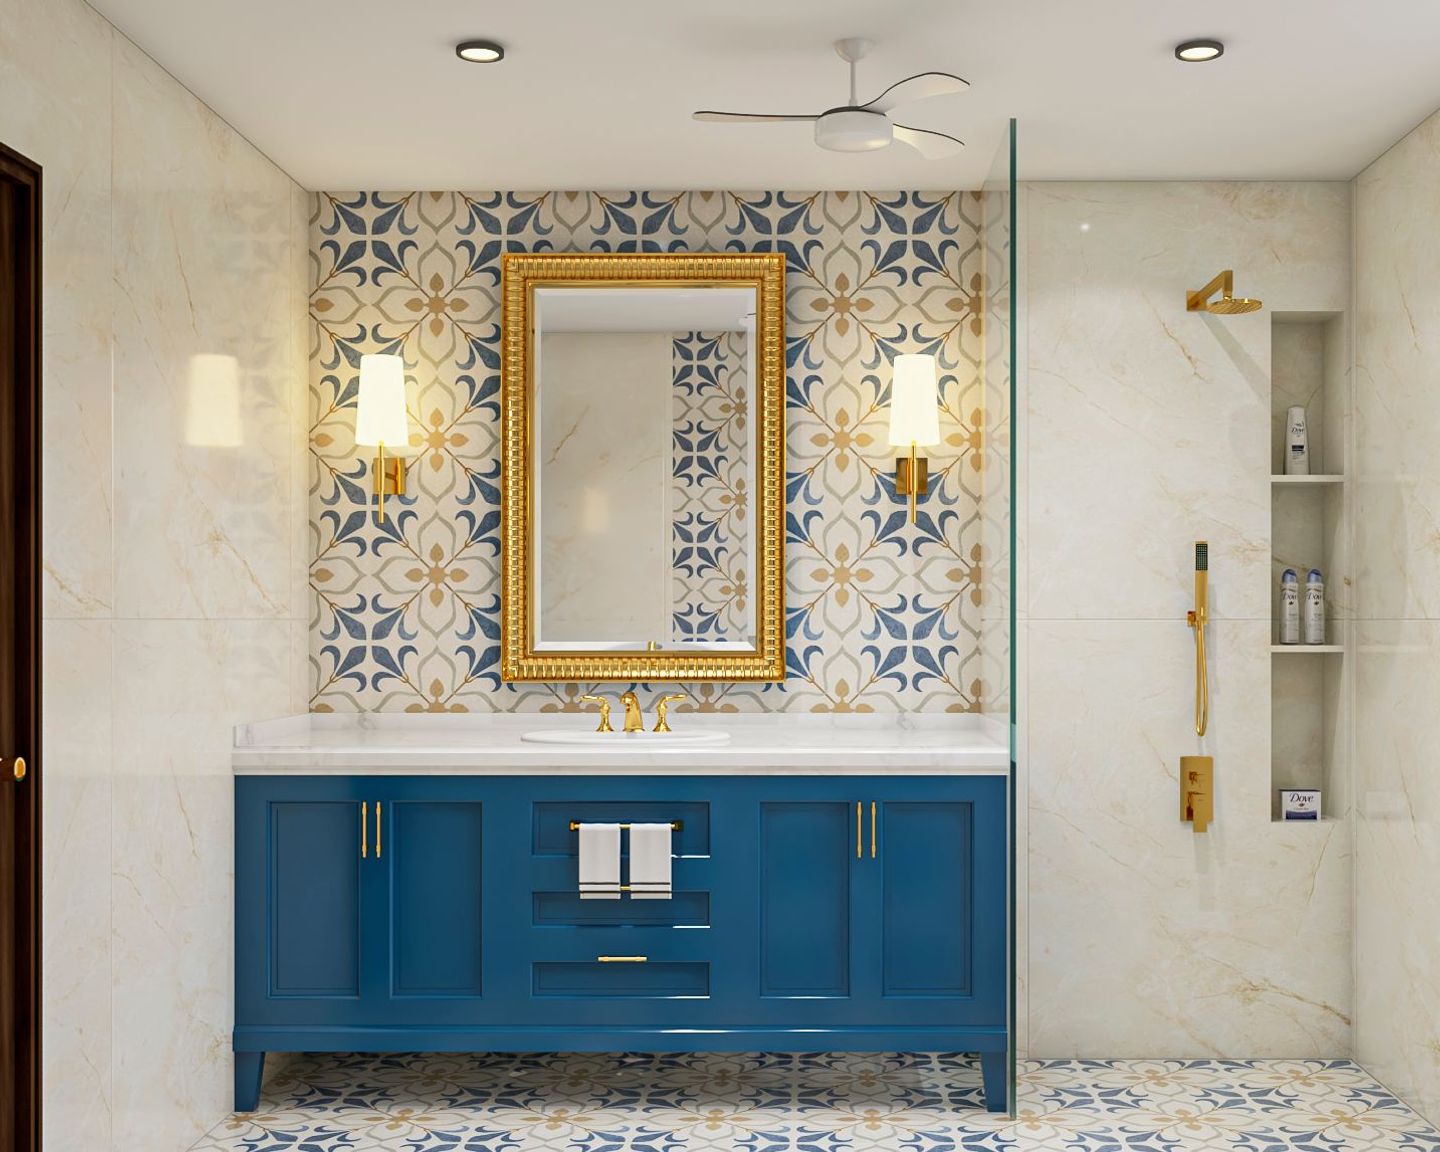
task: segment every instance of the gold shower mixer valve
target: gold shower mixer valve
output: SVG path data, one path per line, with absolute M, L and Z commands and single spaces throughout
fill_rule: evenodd
M 1182 756 L 1180 762 L 1180 816 L 1182 821 L 1192 823 L 1195 834 L 1204 833 L 1214 818 L 1213 798 L 1214 794 L 1214 775 L 1213 756 Z

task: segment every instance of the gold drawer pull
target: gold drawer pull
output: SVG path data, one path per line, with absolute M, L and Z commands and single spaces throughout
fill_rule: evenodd
M 362 802 L 361 815 L 361 826 L 362 836 L 361 849 L 362 859 L 368 858 L 368 802 Z
M 648 957 L 641 955 L 602 955 L 597 957 L 597 962 L 602 963 L 643 963 L 648 962 Z
M 856 812 L 856 858 L 860 859 L 862 855 L 862 836 L 863 832 L 862 811 L 862 807 L 861 802 L 856 802 L 855 810 Z

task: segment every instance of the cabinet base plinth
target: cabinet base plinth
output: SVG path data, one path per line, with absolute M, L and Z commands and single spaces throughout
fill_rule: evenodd
M 758 1051 L 804 1053 L 837 1052 L 967 1052 L 979 1055 L 986 1111 L 999 1114 L 1008 1111 L 1007 1038 L 1003 1031 L 980 1029 L 871 1028 L 819 1029 L 750 1028 L 665 1030 L 618 1027 L 581 1032 L 548 1028 L 479 1030 L 471 1029 L 308 1028 L 296 1029 L 254 1027 L 235 1030 L 236 1111 L 252 1111 L 257 1107 L 265 1051 L 405 1053 L 426 1052 L 735 1052 Z

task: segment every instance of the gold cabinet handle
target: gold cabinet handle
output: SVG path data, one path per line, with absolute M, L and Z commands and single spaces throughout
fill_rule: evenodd
M 601 955 L 597 957 L 597 962 L 602 963 L 644 963 L 648 962 L 648 957 L 643 955 Z
M 361 819 L 361 826 L 362 838 L 361 849 L 362 859 L 368 858 L 368 802 L 362 802 Z
M 375 806 L 376 834 L 376 851 L 375 855 L 377 860 L 382 858 L 382 802 L 377 802 Z
M 870 856 L 872 859 L 876 858 L 877 852 L 876 816 L 877 810 L 876 802 L 872 801 L 870 808 L 871 827 Z
M 862 812 L 862 806 L 861 802 L 856 802 L 856 859 L 862 858 L 862 837 L 863 833 Z
M 24 757 L 16 757 L 13 764 L 13 775 L 15 780 L 19 782 L 25 779 L 27 772 L 27 765 Z

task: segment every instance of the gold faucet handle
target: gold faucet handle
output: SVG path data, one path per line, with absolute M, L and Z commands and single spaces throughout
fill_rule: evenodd
M 653 730 L 657 733 L 667 733 L 671 731 L 667 718 L 669 704 L 673 702 L 686 701 L 690 698 L 684 693 L 676 693 L 662 696 L 657 702 L 656 706 L 657 714 L 657 722 Z
M 599 695 L 585 694 L 580 696 L 580 700 L 598 704 L 599 708 L 600 721 L 596 731 L 600 733 L 614 732 L 610 722 L 611 705 L 608 699 Z

